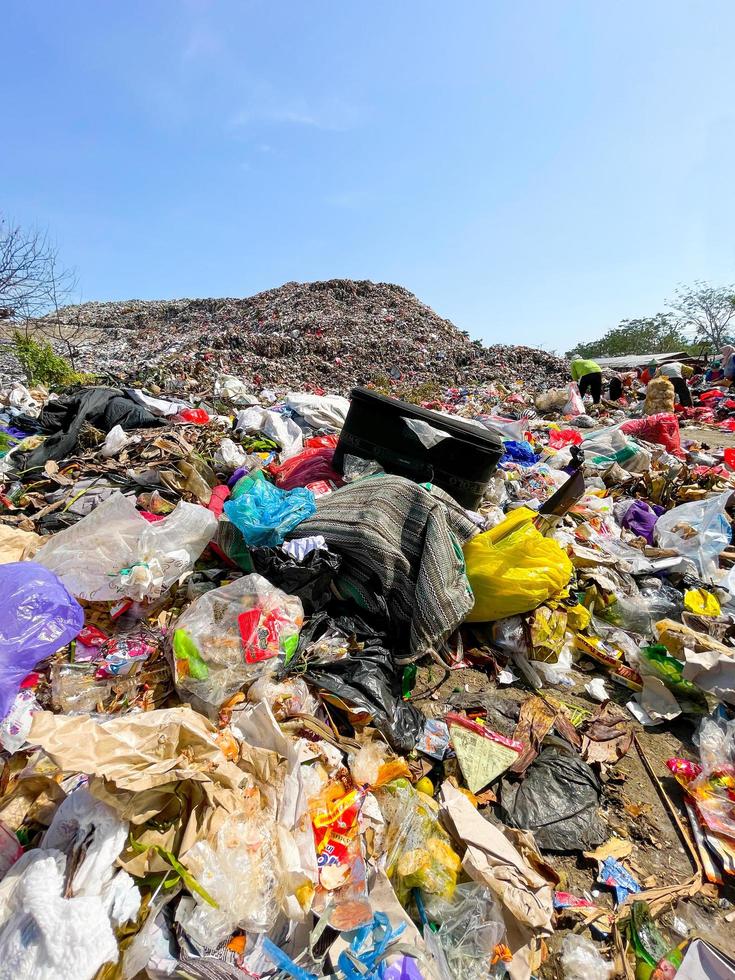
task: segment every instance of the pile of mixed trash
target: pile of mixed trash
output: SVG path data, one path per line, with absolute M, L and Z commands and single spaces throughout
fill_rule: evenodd
M 167 390 L 178 390 L 182 384 L 214 379 L 221 373 L 233 374 L 252 387 L 322 388 L 341 393 L 354 384 L 379 383 L 388 388 L 428 385 L 453 385 L 460 376 L 467 383 L 533 378 L 537 388 L 552 387 L 565 379 L 566 362 L 554 355 L 526 347 L 497 345 L 486 349 L 400 286 L 366 281 L 334 280 L 325 282 L 289 283 L 244 299 L 233 298 L 160 301 L 92 302 L 61 309 L 41 333 L 52 341 L 65 334 L 79 350 L 75 367 L 130 380 L 145 378 Z M 0 359 L 0 373 L 12 369 L 12 359 Z M 59 353 L 68 354 L 68 344 L 61 343 Z
M 188 377 L 177 390 L 119 384 L 53 393 L 14 382 L 0 399 L 0 979 L 123 980 L 140 977 L 452 980 L 546 977 L 735 978 L 732 891 L 735 869 L 735 551 L 731 548 L 735 493 L 735 449 L 708 449 L 703 425 L 728 414 L 726 389 L 712 399 L 703 380 L 690 410 L 651 412 L 637 389 L 625 402 L 584 403 L 575 384 L 548 391 L 505 382 L 445 389 L 422 408 L 361 392 L 254 388 L 252 374 L 215 373 Z M 296 380 L 309 374 L 297 356 L 291 363 Z

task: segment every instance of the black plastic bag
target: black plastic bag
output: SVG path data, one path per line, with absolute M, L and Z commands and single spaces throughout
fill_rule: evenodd
M 522 781 L 503 780 L 500 789 L 500 819 L 510 827 L 532 831 L 539 847 L 543 850 L 563 852 L 592 849 L 606 840 L 608 835 L 606 828 L 597 810 L 601 792 L 601 784 L 591 767 L 576 755 L 564 753 L 553 747 L 548 747 L 542 751 L 526 772 Z
M 330 586 L 340 567 L 342 557 L 323 549 L 316 549 L 308 553 L 301 561 L 285 553 L 279 548 L 252 548 L 250 554 L 254 569 L 257 573 L 263 576 L 272 584 L 288 594 L 301 598 L 305 614 L 310 615 L 324 608 L 332 597 Z
M 313 618 L 301 632 L 299 650 L 289 670 L 305 670 L 302 675 L 309 684 L 323 693 L 330 703 L 339 707 L 341 703 L 348 710 L 368 713 L 371 723 L 386 739 L 394 750 L 404 754 L 413 750 L 423 727 L 424 718 L 415 706 L 401 698 L 400 669 L 395 666 L 393 656 L 385 645 L 385 634 L 378 632 L 360 617 L 341 615 L 333 618 L 323 611 Z M 325 635 L 330 628 L 337 631 L 354 645 L 360 644 L 362 648 L 349 651 L 346 657 L 336 660 L 304 658 L 304 651 L 309 644 Z
M 125 430 L 158 426 L 164 423 L 126 393 L 117 389 L 95 387 L 80 389 L 72 394 L 46 403 L 38 419 L 34 421 L 35 431 L 47 434 L 45 441 L 25 457 L 19 467 L 25 471 L 41 469 L 48 460 L 62 460 L 76 453 L 79 434 L 85 421 L 106 433 L 119 424 Z M 25 416 L 14 423 L 25 429 Z M 35 475 L 27 472 L 23 479 L 36 479 Z

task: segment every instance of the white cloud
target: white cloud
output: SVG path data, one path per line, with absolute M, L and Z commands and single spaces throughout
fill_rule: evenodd
M 330 98 L 309 103 L 302 99 L 281 98 L 271 91 L 250 99 L 248 105 L 237 111 L 230 119 L 230 127 L 237 129 L 260 123 L 308 128 L 331 132 L 341 132 L 354 128 L 360 119 L 361 113 L 356 107 L 336 98 Z

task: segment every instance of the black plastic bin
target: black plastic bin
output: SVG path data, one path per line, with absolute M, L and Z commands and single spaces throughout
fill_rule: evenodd
M 465 508 L 476 509 L 503 452 L 502 441 L 497 434 L 467 421 L 450 417 L 384 396 L 364 388 L 356 388 L 352 390 L 350 406 L 334 457 L 335 468 L 341 473 L 345 454 L 378 461 L 386 472 L 408 477 L 418 482 L 432 482 L 443 489 Z M 405 419 L 418 420 L 450 435 L 432 444 L 432 432 L 418 434 L 412 429 Z

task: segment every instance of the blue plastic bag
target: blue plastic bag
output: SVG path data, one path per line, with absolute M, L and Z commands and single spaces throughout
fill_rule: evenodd
M 504 453 L 500 460 L 500 464 L 509 463 L 516 463 L 523 466 L 531 466 L 535 464 L 538 458 L 531 445 L 527 440 L 518 441 L 514 440 L 503 440 Z
M 263 479 L 253 482 L 249 490 L 240 496 L 225 502 L 224 511 L 227 517 L 241 533 L 248 547 L 264 546 L 269 547 L 280 545 L 291 530 L 316 512 L 315 495 L 305 488 L 298 488 L 288 491 L 281 490 Z
M 27 561 L 0 565 L 0 720 L 4 719 L 13 703 L 21 682 L 37 663 L 56 652 L 79 634 L 84 622 L 84 613 L 77 601 L 70 595 L 55 574 L 38 563 Z

